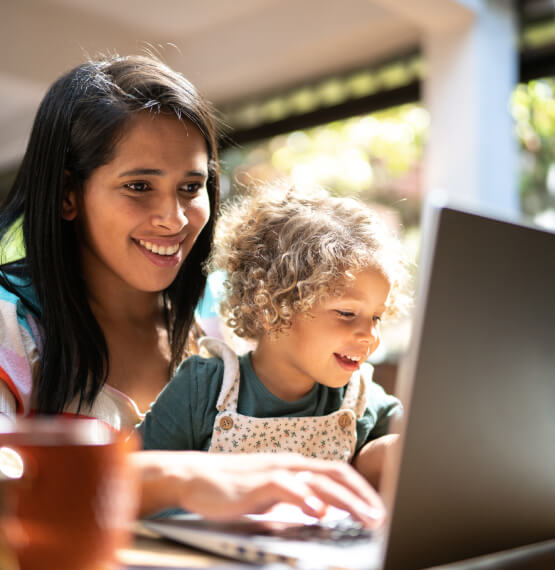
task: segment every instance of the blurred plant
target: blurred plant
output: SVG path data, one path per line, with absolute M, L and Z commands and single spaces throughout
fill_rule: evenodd
M 250 185 L 259 181 L 268 181 L 274 178 L 285 178 L 299 185 L 323 185 L 332 192 L 341 195 L 355 194 L 368 202 L 377 202 L 394 208 L 400 215 L 403 225 L 408 228 L 419 224 L 421 197 L 420 173 L 422 156 L 428 130 L 429 114 L 420 104 L 408 104 L 399 107 L 278 136 L 246 146 L 226 150 L 223 154 L 224 175 L 228 175 L 226 189 L 233 195 L 238 185 Z M 555 228 L 555 79 L 547 78 L 518 85 L 512 96 L 511 107 L 516 132 L 521 148 L 520 185 L 522 213 L 535 218 L 537 222 Z
M 521 148 L 520 183 L 521 200 L 523 213 L 534 217 L 538 221 L 555 228 L 555 78 L 546 78 L 519 85 L 514 92 L 511 103 L 511 108 L 515 123 L 515 129 Z
M 418 223 L 420 204 L 420 163 L 429 120 L 427 111 L 419 104 L 409 104 L 368 115 L 335 122 L 303 131 L 297 131 L 244 147 L 229 149 L 223 155 L 223 166 L 231 182 L 230 194 L 235 192 L 237 185 L 250 185 L 259 181 L 268 181 L 275 178 L 284 178 L 300 186 L 324 186 L 337 195 L 357 195 L 367 202 L 376 202 L 391 206 L 400 213 L 404 225 L 413 225 Z

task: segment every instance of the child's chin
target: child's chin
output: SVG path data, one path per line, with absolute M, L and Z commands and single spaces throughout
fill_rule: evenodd
M 348 373 L 350 374 L 346 374 L 341 378 L 336 378 L 327 380 L 329 381 L 327 381 L 321 383 L 331 388 L 341 388 L 345 386 L 349 381 L 352 375 L 352 373 Z

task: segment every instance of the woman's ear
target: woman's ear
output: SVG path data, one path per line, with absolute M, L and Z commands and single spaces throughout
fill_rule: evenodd
M 66 170 L 64 173 L 64 197 L 62 203 L 62 218 L 67 221 L 72 221 L 76 218 L 78 213 L 76 193 L 74 187 L 75 186 L 70 172 Z

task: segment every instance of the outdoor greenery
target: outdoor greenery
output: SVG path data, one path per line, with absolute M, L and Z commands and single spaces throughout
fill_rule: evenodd
M 521 160 L 520 177 L 521 199 L 523 213 L 534 217 L 537 222 L 555 229 L 555 79 L 542 79 L 519 85 L 513 95 L 511 108 L 515 122 L 515 127 L 521 149 Z
M 341 195 L 356 194 L 366 201 L 378 202 L 393 207 L 401 213 L 405 225 L 417 225 L 421 193 L 419 171 L 429 120 L 428 112 L 420 104 L 409 104 L 360 117 L 356 117 L 301 131 L 297 131 L 254 144 L 227 150 L 222 157 L 225 171 L 232 180 L 231 194 L 239 187 L 279 178 L 285 178 L 300 186 L 324 186 L 334 193 Z
M 428 131 L 429 117 L 427 110 L 421 104 L 409 104 L 300 131 L 296 131 L 252 144 L 228 149 L 221 155 L 227 182 L 224 187 L 228 194 L 234 194 L 239 187 L 284 178 L 296 184 L 305 186 L 320 185 L 339 195 L 357 195 L 366 201 L 383 205 L 396 212 L 404 229 L 418 227 L 421 201 L 423 193 L 420 177 L 422 158 Z M 555 80 L 549 78 L 518 85 L 513 94 L 511 108 L 515 123 L 515 133 L 521 148 L 520 186 L 522 211 L 525 215 L 534 217 L 538 223 L 555 228 Z

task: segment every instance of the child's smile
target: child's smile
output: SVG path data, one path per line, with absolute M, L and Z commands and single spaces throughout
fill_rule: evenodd
M 365 360 L 359 356 L 351 356 L 344 354 L 334 353 L 334 355 L 341 367 L 349 371 L 353 372 L 359 369 L 361 363 Z

